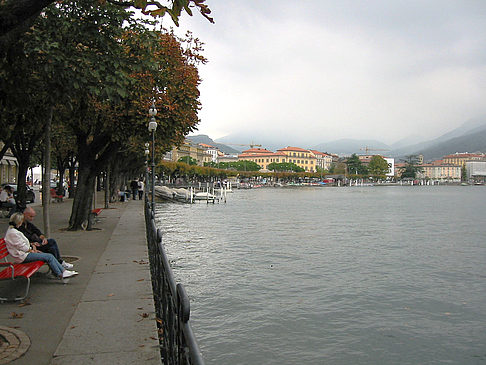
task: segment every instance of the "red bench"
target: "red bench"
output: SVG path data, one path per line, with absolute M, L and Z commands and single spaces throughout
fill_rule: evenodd
M 13 300 L 22 300 L 27 297 L 30 285 L 30 277 L 40 269 L 46 262 L 41 261 L 37 261 L 26 263 L 15 263 L 7 261 L 8 252 L 4 238 L 0 238 L 0 260 L 3 259 L 3 262 L 0 262 L 0 267 L 6 267 L 0 273 L 0 280 L 8 280 L 13 282 L 17 278 L 23 277 L 27 280 L 25 295 L 20 297 L 7 297 L 4 293 L 0 293 L 0 301 Z
M 63 200 L 64 196 L 62 195 L 57 194 L 56 190 L 52 188 L 51 190 L 50 188 L 50 194 L 52 199 L 57 202 L 63 202 Z
M 101 208 L 98 208 L 94 209 L 90 212 L 93 214 L 97 216 L 100 214 L 103 209 Z
M 91 210 L 88 216 L 88 219 L 84 226 L 81 227 L 86 230 L 91 230 L 95 229 L 93 227 L 96 222 L 96 220 L 95 218 L 99 216 L 103 209 L 104 208 L 97 208 Z

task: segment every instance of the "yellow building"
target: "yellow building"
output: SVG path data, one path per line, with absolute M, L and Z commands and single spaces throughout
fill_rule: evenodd
M 289 147 L 291 146 L 277 150 L 277 152 L 273 152 L 263 148 L 253 148 L 243 151 L 238 157 L 239 161 L 243 160 L 252 161 L 258 164 L 261 168 L 261 170 L 268 170 L 268 165 L 272 163 L 293 163 L 308 172 L 316 172 L 318 158 L 314 152 L 297 147 Z M 332 156 L 319 152 L 323 163 L 330 165 L 332 161 Z
M 443 161 L 445 164 L 449 164 L 461 166 L 464 166 L 467 161 L 475 161 L 482 160 L 486 158 L 486 155 L 481 153 L 457 153 L 449 155 L 443 157 Z
M 187 140 L 179 147 L 174 147 L 171 152 L 167 153 L 165 157 L 166 160 L 170 160 L 176 162 L 182 157 L 186 157 L 188 156 L 196 160 L 198 165 L 203 166 L 207 162 L 212 162 L 212 154 L 207 153 L 207 149 L 200 146 Z
M 303 169 L 308 172 L 316 172 L 317 159 L 313 152 L 297 147 L 293 147 L 287 146 L 289 147 L 283 148 L 278 150 L 277 153 L 283 153 L 288 157 L 286 162 L 290 162 L 295 164 Z
M 457 165 L 442 163 L 439 161 L 434 163 L 419 165 L 423 172 L 419 172 L 417 176 L 419 178 L 426 178 L 434 180 L 438 180 L 453 181 L 457 182 L 461 181 L 461 166 Z
M 287 156 L 283 153 L 277 153 L 267 150 L 263 148 L 253 148 L 244 151 L 238 155 L 238 161 L 251 161 L 256 163 L 260 166 L 261 170 L 268 170 L 268 165 L 272 163 L 280 163 L 287 162 Z

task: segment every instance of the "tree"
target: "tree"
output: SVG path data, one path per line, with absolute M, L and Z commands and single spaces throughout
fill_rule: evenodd
M 17 41 L 17 40 L 35 21 L 44 8 L 54 3 L 56 0 L 4 0 L 0 2 L 0 50 L 4 50 Z M 144 14 L 151 15 L 155 17 L 162 17 L 168 13 L 178 27 L 178 21 L 183 11 L 192 16 L 192 12 L 191 8 L 196 8 L 203 17 L 214 23 L 214 19 L 210 17 L 211 11 L 208 6 L 204 4 L 205 0 L 169 0 L 170 6 L 163 5 L 159 2 L 155 2 L 147 0 L 92 0 L 93 5 L 102 7 L 107 1 L 122 8 L 134 7 L 142 10 Z
M 378 178 L 379 177 L 384 178 L 388 172 L 389 169 L 387 161 L 381 156 L 377 155 L 374 155 L 371 159 L 368 166 L 368 172 L 373 176 Z
M 179 158 L 178 162 L 183 162 L 189 165 L 197 165 L 197 160 L 189 156 L 186 156 Z
M 401 167 L 402 171 L 401 177 L 404 179 L 415 179 L 417 175 L 417 173 L 421 172 L 424 170 L 418 165 L 419 163 L 419 159 L 418 155 L 407 155 L 409 156 L 405 156 L 405 159 L 401 161 L 406 163 L 405 164 L 405 165 L 402 169 Z
M 356 154 L 352 154 L 347 160 L 346 163 L 348 171 L 349 174 L 364 175 L 368 173 L 366 168 Z
M 290 172 L 288 171 L 297 172 L 303 172 L 306 170 L 293 163 L 288 162 L 278 163 L 275 162 L 271 163 L 267 166 L 268 170 L 272 171 L 285 172 Z
M 171 34 L 160 31 L 153 31 L 144 26 L 145 21 L 132 19 L 131 14 L 120 7 L 109 4 L 98 5 L 89 0 L 59 2 L 46 9 L 29 31 L 21 37 L 21 47 L 10 49 L 6 57 L 0 59 L 0 123 L 0 131 L 7 131 L 9 141 L 14 141 L 16 134 L 26 136 L 25 130 L 42 131 L 51 111 L 59 104 L 65 104 L 68 113 L 65 119 L 66 133 L 74 136 L 79 166 L 79 176 L 70 222 L 70 229 L 79 229 L 87 219 L 91 206 L 95 178 L 108 167 L 119 151 L 123 150 L 132 138 L 138 138 L 138 146 L 149 136 L 146 127 L 148 107 L 154 99 L 159 110 L 156 138 L 158 152 L 168 149 L 172 144 L 180 143 L 198 122 L 197 113 L 200 107 L 198 86 L 199 80 L 196 63 L 206 61 L 199 54 L 199 43 L 190 38 L 190 45 L 183 49 L 180 42 Z M 40 139 L 32 136 L 31 140 L 39 143 Z M 143 155 L 140 162 L 143 167 Z
M 463 182 L 467 182 L 468 179 L 467 174 L 467 170 L 466 165 L 463 165 L 461 168 L 461 181 Z

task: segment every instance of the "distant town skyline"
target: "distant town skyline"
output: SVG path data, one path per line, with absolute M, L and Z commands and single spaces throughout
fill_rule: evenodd
M 177 32 L 181 35 L 187 28 L 203 41 L 208 64 L 200 66 L 202 81 L 200 88 L 203 107 L 200 113 L 201 122 L 195 134 L 206 134 L 215 140 L 233 132 L 240 132 L 250 129 L 261 135 L 283 134 L 319 143 L 342 138 L 371 139 L 379 132 L 384 143 L 390 144 L 410 135 L 418 135 L 425 139 L 432 138 L 455 128 L 470 119 L 486 115 L 484 80 L 486 76 L 485 54 L 486 34 L 486 2 L 468 1 L 389 2 L 372 0 L 365 3 L 345 1 L 339 2 L 320 0 L 301 2 L 282 0 L 231 2 L 219 0 L 207 0 L 217 24 L 210 24 L 199 16 L 184 16 Z M 170 20 L 164 20 L 164 26 L 170 26 Z

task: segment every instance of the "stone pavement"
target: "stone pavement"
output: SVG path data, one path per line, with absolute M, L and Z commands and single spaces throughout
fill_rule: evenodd
M 93 231 L 66 231 L 72 204 L 72 199 L 61 203 L 51 203 L 51 237 L 57 240 L 62 255 L 74 264 L 74 269 L 80 273 L 66 284 L 45 275 L 45 271 L 32 277 L 29 296 L 24 303 L 14 302 L 0 303 L 0 363 L 23 364 L 129 364 L 141 362 L 149 364 L 161 364 L 160 358 L 147 252 L 142 200 L 110 204 L 110 209 L 103 210 Z M 35 223 L 42 229 L 42 208 L 38 203 L 33 205 L 37 212 Z M 0 218 L 0 236 L 4 235 L 9 221 L 5 218 Z M 101 193 L 97 201 L 97 208 L 103 206 Z

